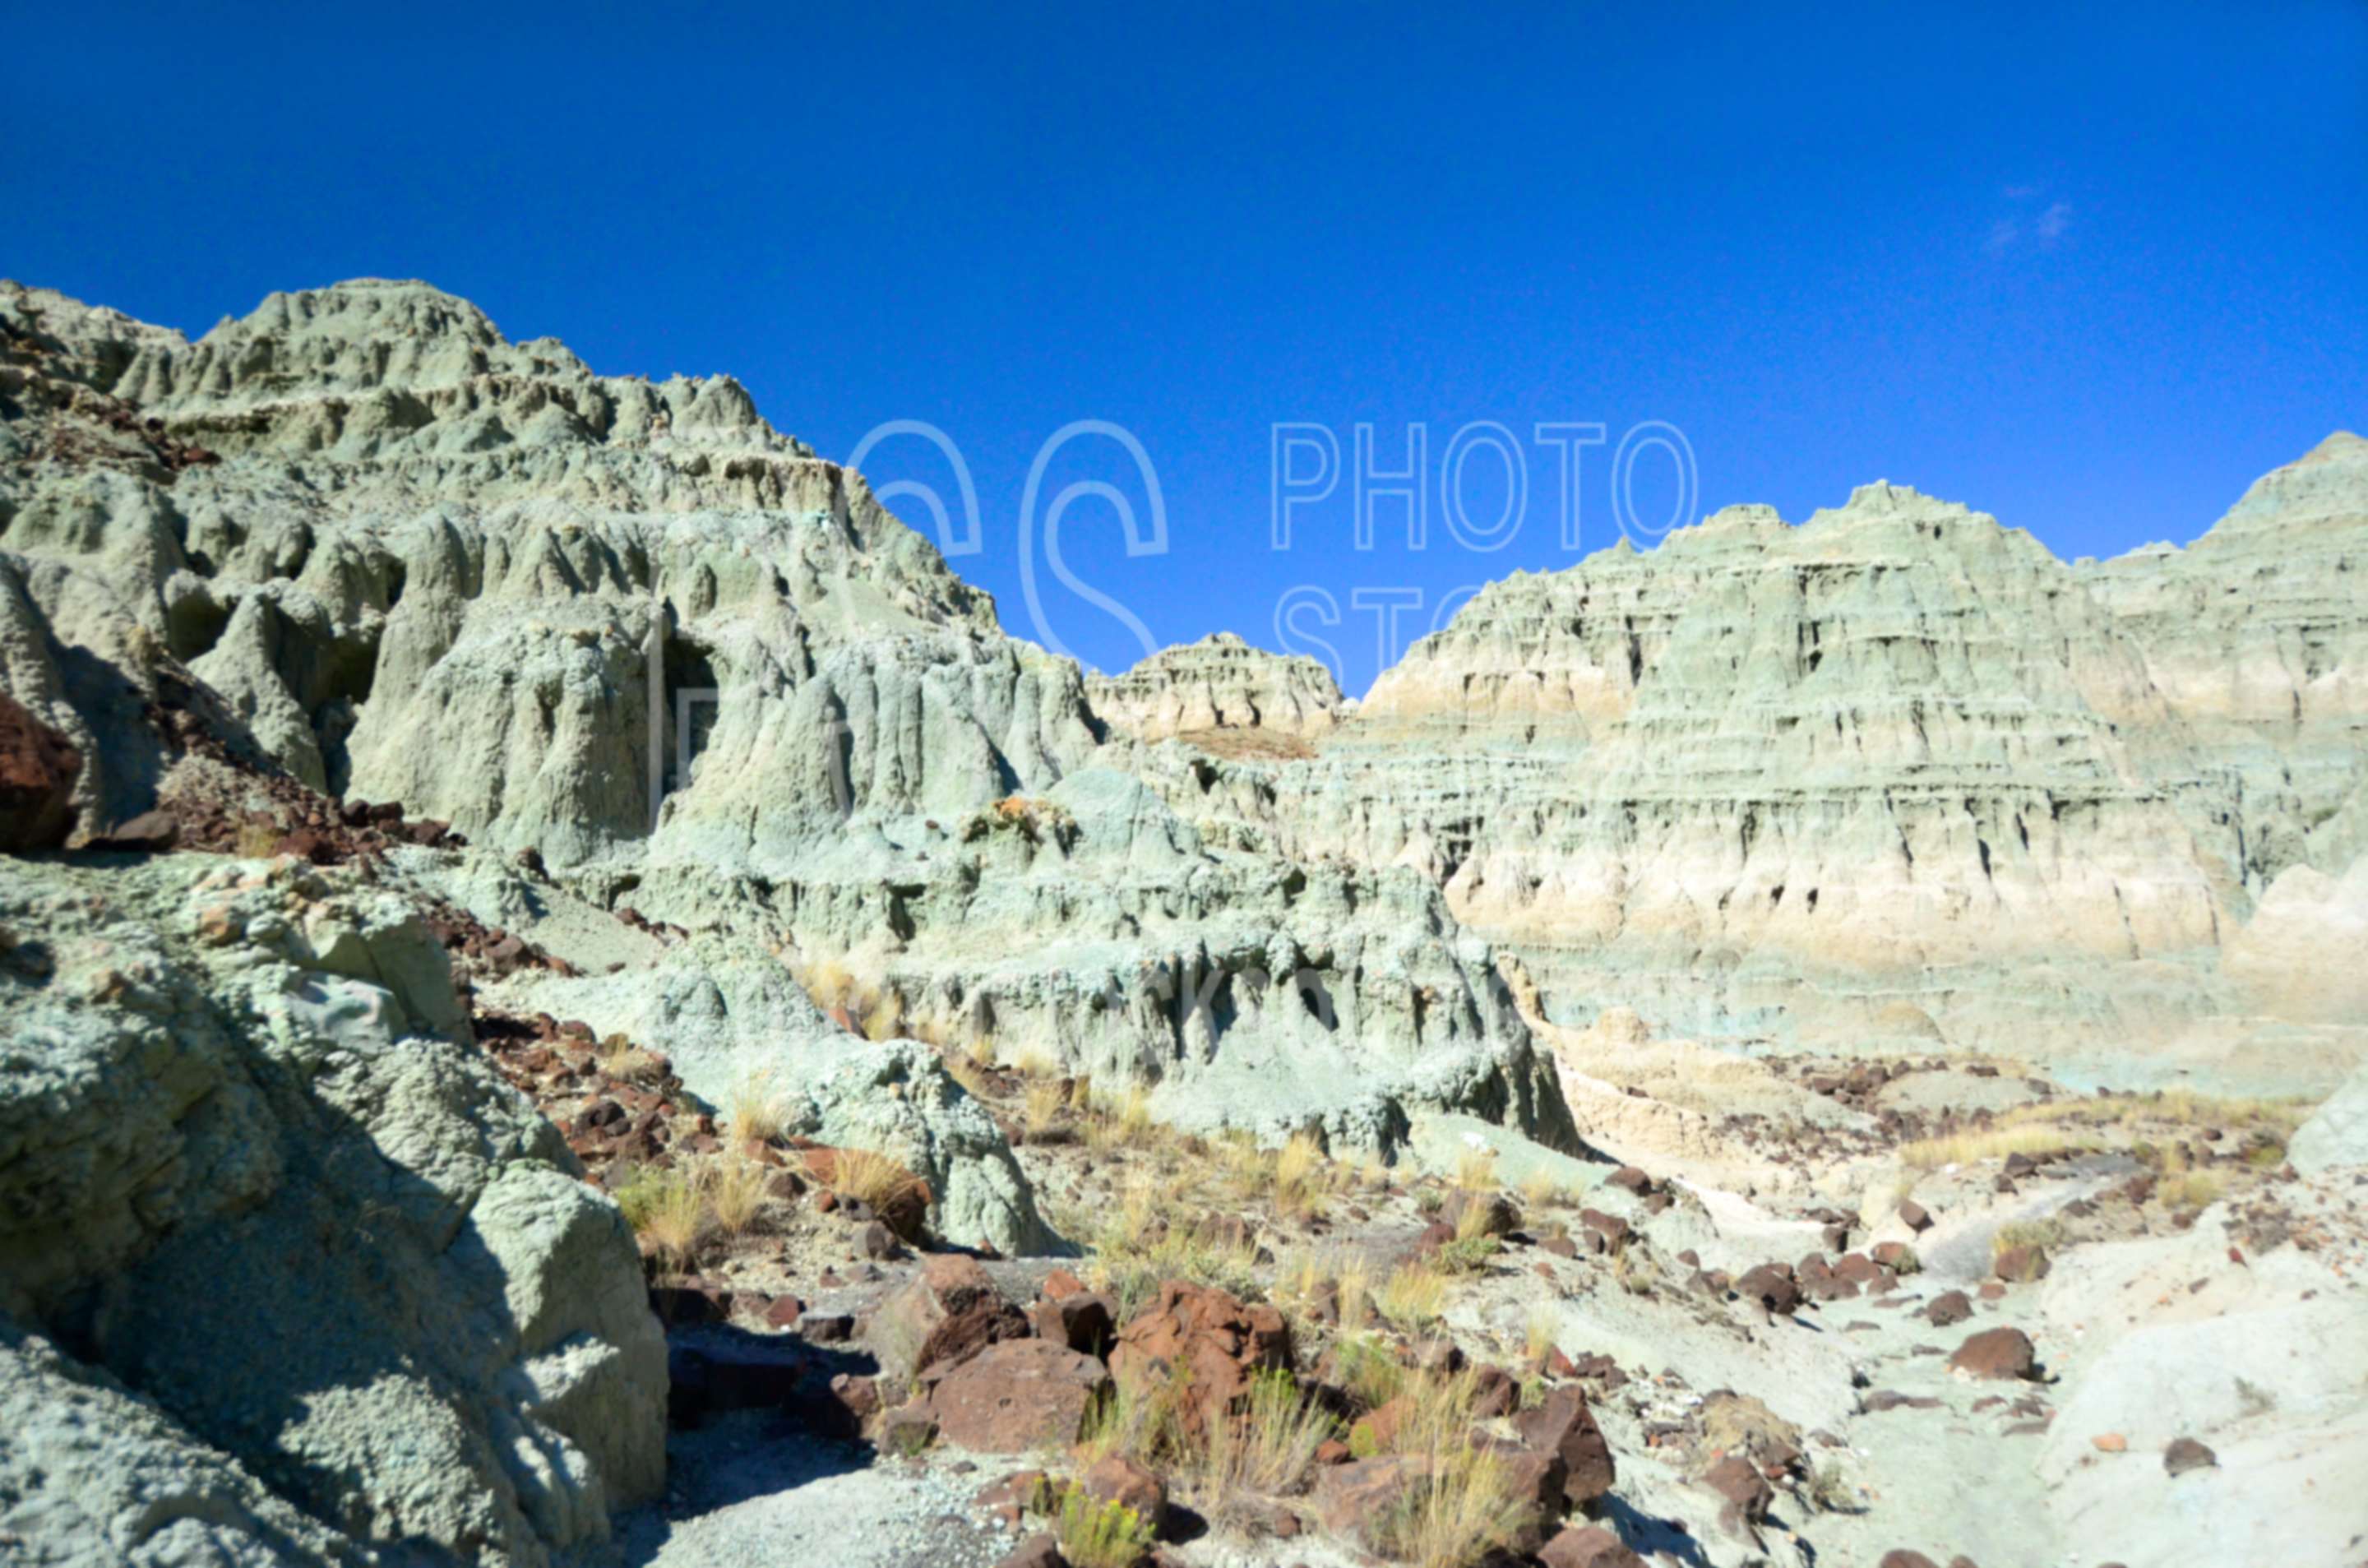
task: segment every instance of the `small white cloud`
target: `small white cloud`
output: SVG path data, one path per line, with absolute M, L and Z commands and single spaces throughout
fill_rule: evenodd
M 2033 217 L 2020 213 L 1994 220 L 1984 244 L 1985 253 L 1992 256 L 2001 256 L 2023 249 L 2052 250 L 2067 233 L 2076 209 L 2070 201 L 2054 200 Z M 2032 202 L 2044 193 L 2044 186 L 2007 186 L 2002 190 L 2007 200 L 2021 205 Z

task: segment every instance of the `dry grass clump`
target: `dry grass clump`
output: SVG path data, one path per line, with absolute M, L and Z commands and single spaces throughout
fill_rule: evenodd
M 1453 1374 L 1417 1372 L 1408 1378 L 1397 1396 L 1401 1414 L 1389 1449 L 1416 1460 L 1424 1473 L 1381 1525 L 1379 1534 L 1387 1556 L 1423 1568 L 1470 1568 L 1513 1540 L 1528 1521 L 1530 1506 L 1519 1497 L 1510 1470 L 1495 1451 L 1474 1442 L 1472 1429 L 1477 1397 L 1476 1379 L 1468 1371 Z
M 1133 1568 L 1149 1554 L 1156 1534 L 1153 1525 L 1119 1501 L 1097 1502 L 1081 1486 L 1073 1484 L 1064 1491 L 1051 1522 L 1064 1559 L 1074 1568 Z
M 1314 1339 L 1311 1313 L 1316 1302 L 1328 1295 L 1337 1306 L 1337 1329 L 1341 1335 L 1352 1335 L 1364 1327 L 1372 1313 L 1372 1289 L 1368 1265 L 1364 1254 L 1352 1248 L 1324 1252 L 1298 1251 L 1287 1255 L 1276 1274 L 1270 1298 L 1293 1320 L 1294 1338 L 1305 1342 Z
M 1046 1142 L 1060 1126 L 1065 1097 L 1060 1085 L 1052 1079 L 1042 1079 L 1030 1083 L 1023 1096 L 1023 1124 L 1026 1139 L 1034 1142 Z
M 706 1227 L 709 1206 L 698 1182 L 690 1172 L 648 1165 L 636 1171 L 616 1189 L 613 1195 L 646 1253 L 666 1267 L 678 1269 L 686 1266 L 697 1250 Z
M 249 822 L 242 824 L 233 835 L 232 853 L 239 858 L 256 859 L 272 858 L 279 842 L 285 835 L 282 830 L 270 823 Z
M 835 959 L 817 960 L 794 974 L 815 1005 L 825 1012 L 834 1007 L 846 1006 L 856 992 L 857 980 L 846 964 Z
M 1171 1211 L 1167 1195 L 1148 1180 L 1129 1184 L 1118 1207 L 1093 1233 L 1088 1273 L 1097 1287 L 1110 1292 L 1121 1321 L 1129 1317 L 1168 1279 L 1220 1288 L 1238 1297 L 1254 1298 L 1260 1275 L 1256 1244 L 1243 1232 Z
M 595 1065 L 600 1073 L 611 1078 L 627 1082 L 640 1082 L 656 1074 L 657 1060 L 655 1054 L 641 1049 L 627 1036 L 620 1032 L 606 1036 L 595 1051 Z
M 1520 1191 L 1525 1207 L 1535 1210 L 1569 1204 L 1572 1198 L 1570 1189 L 1551 1172 L 1543 1169 L 1534 1173 L 1520 1184 Z
M 1899 1149 L 1899 1157 L 1911 1170 L 1929 1171 L 1951 1165 L 1970 1165 L 2019 1153 L 2033 1156 L 2053 1155 L 2071 1149 L 2093 1147 L 2096 1141 L 2052 1121 L 2028 1121 L 1940 1135 L 1909 1142 Z
M 1541 1303 L 1532 1307 L 1527 1314 L 1524 1324 L 1524 1346 L 1526 1360 L 1532 1365 L 1542 1364 L 1557 1343 L 1560 1325 L 1560 1314 L 1549 1304 Z
M 1453 1185 L 1467 1191 L 1483 1191 L 1497 1187 L 1497 1151 L 1489 1148 L 1466 1147 L 1458 1153 L 1453 1171 Z
M 1327 1210 L 1332 1174 L 1323 1144 L 1313 1133 L 1304 1131 L 1294 1135 L 1274 1157 L 1271 1171 L 1271 1199 L 1277 1210 L 1285 1214 L 1304 1214 L 1320 1217 Z
M 698 1177 L 717 1226 L 727 1235 L 740 1236 L 753 1225 L 768 1197 L 768 1168 L 756 1162 L 726 1153 L 700 1170 Z
M 1364 1410 L 1376 1409 L 1396 1396 L 1410 1374 L 1388 1347 L 1362 1335 L 1343 1336 L 1335 1348 L 1335 1364 L 1339 1386 Z
M 2033 1157 L 2106 1146 L 2108 1132 L 2128 1133 L 2149 1126 L 2213 1127 L 2281 1142 L 2310 1113 L 2310 1101 L 2296 1098 L 2219 1097 L 2177 1088 L 2146 1094 L 2112 1094 L 2025 1104 L 2001 1112 L 1987 1126 L 1911 1142 L 1901 1149 L 1901 1158 L 1913 1168 L 1929 1169 L 1949 1164 L 1971 1164 L 2021 1153 Z
M 1205 1513 L 1220 1523 L 1239 1524 L 1255 1516 L 1258 1499 L 1296 1490 L 1311 1470 L 1317 1447 L 1338 1435 L 1339 1424 L 1284 1369 L 1253 1371 L 1244 1408 L 1232 1417 L 1216 1421 L 1188 1479 Z
M 862 1029 L 866 1039 L 874 1042 L 881 1042 L 898 1038 L 903 1034 L 905 1006 L 901 994 L 892 988 L 887 990 L 873 1003 L 862 1008 Z
M 1088 1464 L 1119 1455 L 1153 1469 L 1172 1470 L 1190 1447 L 1185 1415 L 1190 1371 L 1135 1370 L 1116 1380 L 1087 1415 L 1076 1449 L 1081 1461 Z
M 1427 1262 L 1413 1260 L 1401 1264 L 1382 1286 L 1374 1305 L 1383 1318 L 1406 1332 L 1413 1332 L 1442 1316 L 1450 1290 L 1447 1275 Z
M 2063 1244 L 2067 1233 L 2061 1219 L 2047 1217 L 2040 1219 L 2010 1221 L 2000 1226 L 1991 1236 L 1992 1255 L 1998 1255 L 2017 1246 L 2057 1247 Z
M 810 1161 L 808 1173 L 843 1199 L 857 1199 L 879 1211 L 897 1202 L 907 1201 L 917 1192 L 926 1200 L 928 1189 L 919 1176 L 888 1155 L 873 1151 L 851 1148 L 831 1150 L 826 1176 Z
M 735 1149 L 769 1142 L 780 1135 L 783 1128 L 784 1104 L 782 1096 L 775 1089 L 770 1070 L 752 1074 L 734 1089 L 726 1104 L 723 1125 L 727 1144 Z
M 1013 1070 L 1031 1082 L 1056 1078 L 1059 1074 L 1059 1065 L 1042 1046 L 1031 1046 L 1023 1049 L 1013 1062 Z

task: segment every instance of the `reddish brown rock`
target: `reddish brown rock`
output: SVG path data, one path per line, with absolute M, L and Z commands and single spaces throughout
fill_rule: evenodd
M 1110 1378 L 1100 1361 L 1046 1341 L 1028 1337 L 991 1345 L 944 1376 L 928 1397 L 928 1408 L 948 1443 L 979 1452 L 1016 1453 L 1076 1442 L 1087 1412 L 1109 1386 Z
M 1616 1482 L 1616 1468 L 1608 1445 L 1594 1418 L 1584 1393 L 1576 1388 L 1561 1387 L 1551 1390 L 1537 1405 L 1516 1415 L 1515 1427 L 1525 1446 L 1554 1452 L 1565 1465 L 1565 1492 L 1571 1506 L 1585 1506 L 1609 1492 Z
M 1292 1363 L 1290 1328 L 1276 1309 L 1265 1304 L 1245 1305 L 1222 1290 L 1169 1280 L 1120 1333 L 1110 1358 L 1110 1370 L 1121 1379 L 1147 1375 L 1161 1366 L 1188 1379 L 1184 1418 L 1194 1429 L 1204 1430 L 1209 1415 L 1232 1410 L 1247 1390 L 1250 1374 L 1257 1369 L 1286 1368 Z
M 1463 1233 L 1468 1213 L 1474 1217 L 1468 1221 L 1482 1233 L 1498 1236 L 1508 1235 L 1520 1226 L 1520 1213 L 1500 1192 L 1479 1193 L 1458 1188 L 1450 1194 L 1440 1210 L 1440 1221 L 1450 1229 L 1450 1239 Z
M 1618 1187 L 1641 1197 L 1653 1189 L 1652 1178 L 1640 1168 L 1631 1165 L 1622 1165 L 1605 1179 L 1607 1185 Z
M 2216 1455 L 2213 1449 L 2194 1438 L 2182 1437 L 2167 1445 L 2164 1454 L 2164 1468 L 2169 1475 L 2176 1477 L 2196 1470 L 2216 1466 Z
M 1080 1475 L 1078 1483 L 1087 1495 L 1099 1502 L 1119 1504 L 1132 1511 L 1156 1534 L 1163 1529 L 1167 1519 L 1167 1494 L 1164 1482 L 1146 1467 L 1122 1455 L 1112 1454 L 1091 1465 Z
M 1786 1315 L 1797 1311 L 1803 1299 L 1802 1292 L 1788 1266 L 1770 1262 L 1750 1269 L 1734 1282 L 1734 1290 L 1743 1300 L 1756 1301 L 1776 1315 Z
M 1545 1542 L 1535 1555 L 1543 1568 L 1648 1568 L 1645 1561 L 1625 1546 L 1612 1531 L 1599 1526 L 1565 1527 Z
M 55 847 L 63 842 L 74 824 L 70 792 L 82 765 L 80 755 L 65 737 L 34 716 L 6 691 L 0 691 L 0 852 L 19 853 Z
M 1970 1301 L 1962 1290 L 1951 1290 L 1936 1298 L 1926 1306 L 1923 1315 L 1935 1327 L 1946 1327 L 1969 1319 L 1973 1314 L 1973 1308 Z
M 1029 1512 L 1038 1506 L 1048 1483 L 1046 1471 L 1030 1469 L 1014 1472 L 981 1489 L 973 1498 L 973 1505 L 1008 1528 L 1016 1528 Z
M 1876 1244 L 1871 1250 L 1873 1262 L 1892 1270 L 1903 1271 L 1914 1267 L 1915 1255 L 1908 1244 L 1894 1241 Z
M 1630 1233 L 1630 1228 L 1623 1220 L 1591 1208 L 1581 1210 L 1580 1218 L 1583 1226 L 1601 1235 L 1608 1245 L 1616 1247 L 1623 1243 Z
M 1903 1549 L 1887 1551 L 1880 1561 L 1879 1568 L 1939 1568 L 1933 1560 L 1919 1552 Z
M 1114 1305 L 1109 1296 L 1096 1292 L 1072 1292 L 1055 1299 L 1041 1301 L 1029 1310 L 1031 1329 L 1038 1336 L 1086 1354 L 1100 1357 L 1109 1354 L 1114 1340 Z
M 960 1255 L 935 1255 L 925 1258 L 919 1270 L 872 1313 L 866 1325 L 866 1337 L 879 1359 L 882 1375 L 894 1380 L 909 1380 L 935 1362 L 955 1363 L 986 1345 L 1024 1334 L 1026 1322 L 1003 1298 L 978 1261 Z
M 1715 1462 L 1702 1477 L 1704 1483 L 1726 1501 L 1726 1509 L 1747 1523 L 1756 1523 L 1763 1519 L 1773 1498 L 1773 1489 L 1756 1465 L 1741 1455 L 1730 1455 Z
M 1383 1534 L 1393 1515 L 1402 1507 L 1406 1497 L 1424 1479 L 1426 1471 L 1417 1460 L 1395 1454 L 1329 1468 L 1319 1472 L 1315 1490 L 1315 1510 L 1328 1532 L 1374 1551 L 1383 1546 Z
M 2030 1379 L 2035 1375 L 2035 1353 L 2031 1340 L 2021 1329 L 2002 1326 L 1975 1334 L 1964 1341 L 1948 1361 L 1952 1370 L 1984 1379 Z
M 1898 1205 L 1896 1212 L 1899 1218 L 1913 1232 L 1919 1233 L 1929 1229 L 1932 1223 L 1931 1216 L 1922 1206 L 1911 1200 L 1904 1200 Z
M 2043 1246 L 2018 1244 L 2000 1249 L 1994 1261 L 1993 1271 L 1998 1279 L 2017 1283 L 2026 1283 L 2046 1277 L 2051 1264 Z
M 1042 1532 L 1027 1539 L 997 1562 L 996 1568 L 1070 1568 L 1060 1551 L 1056 1538 L 1052 1532 Z
M 162 811 L 150 811 L 137 815 L 101 835 L 91 837 L 85 846 L 92 849 L 149 853 L 167 851 L 177 843 L 180 830 L 178 820 L 172 813 Z

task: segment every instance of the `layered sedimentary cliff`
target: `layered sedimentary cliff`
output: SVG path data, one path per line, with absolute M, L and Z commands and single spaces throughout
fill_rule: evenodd
M 1941 1019 L 1958 1042 L 2007 1051 L 2121 1053 L 2142 1065 L 2148 1046 L 2180 1041 L 2217 1054 L 2293 1048 L 2321 1080 L 2358 1052 L 2358 1039 L 2270 1028 L 2362 1023 L 2347 974 L 2368 960 L 2342 878 L 2358 856 L 2368 662 L 2368 442 L 2340 434 L 2260 483 L 2195 546 L 2071 566 L 1990 517 L 1882 483 L 1793 527 L 1765 507 L 1730 507 L 1642 554 L 1622 544 L 1565 571 L 1497 582 L 1388 672 L 1314 761 L 1257 770 L 1255 789 L 1207 790 L 1235 822 L 1294 857 L 1417 868 L 1441 884 L 1459 920 L 1527 954 L 1557 1006 L 1576 1017 L 1630 1002 L 1668 1024 L 1718 1035 L 1884 1036 L 1904 1013 Z

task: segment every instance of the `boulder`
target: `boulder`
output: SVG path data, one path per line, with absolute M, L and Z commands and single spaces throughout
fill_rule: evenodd
M 1154 1471 L 1124 1455 L 1112 1454 L 1092 1464 L 1079 1475 L 1077 1484 L 1096 1502 L 1118 1504 L 1133 1511 L 1156 1535 L 1163 1529 L 1167 1519 L 1167 1492 L 1165 1483 Z
M 1273 1307 L 1262 1303 L 1247 1306 L 1221 1290 L 1169 1280 L 1120 1331 L 1109 1361 L 1113 1374 L 1121 1379 L 1151 1376 L 1163 1369 L 1188 1379 L 1184 1419 L 1196 1429 L 1203 1429 L 1210 1415 L 1232 1409 L 1247 1389 L 1250 1373 L 1260 1369 L 1282 1369 L 1291 1365 L 1291 1336 L 1287 1324 Z
M 1648 1568 L 1648 1564 L 1609 1529 L 1600 1526 L 1565 1526 L 1547 1540 L 1534 1554 L 1542 1568 Z
M 1576 1388 L 1561 1387 L 1549 1390 L 1538 1404 L 1515 1415 L 1514 1424 L 1524 1445 L 1555 1453 L 1565 1465 L 1564 1493 L 1573 1506 L 1586 1506 L 1611 1491 L 1616 1481 L 1616 1467 L 1609 1446 L 1593 1416 L 1585 1394 Z
M 2322 1103 L 2289 1141 L 2286 1157 L 2296 1172 L 2309 1177 L 2340 1168 L 2368 1167 L 2368 1065 L 2354 1071 L 2331 1097 Z
M 65 737 L 37 718 L 5 689 L 0 689 L 0 852 L 17 854 L 59 846 L 74 825 L 73 791 L 81 766 L 80 755 Z
M 1018 1453 L 1076 1441 L 1087 1413 L 1110 1384 L 1101 1361 L 1042 1339 L 1024 1338 L 990 1345 L 939 1380 L 927 1404 L 947 1443 L 977 1452 Z
M 293 863 L 231 882 L 216 857 L 165 856 L 126 866 L 12 861 L 0 881 L 0 927 L 24 931 L 37 917 L 59 965 L 46 986 L 7 986 L 11 1065 L 0 1077 L 0 1311 L 87 1367 L 40 1350 L 48 1385 L 108 1383 L 148 1403 L 137 1426 L 168 1448 L 202 1448 L 372 1551 L 541 1561 L 607 1540 L 609 1511 L 655 1495 L 663 1482 L 667 1366 L 632 1233 L 613 1202 L 586 1182 L 564 1139 L 473 1045 L 444 951 L 423 922 L 397 897 Z M 68 1519 L 133 1504 L 90 1539 L 128 1540 L 157 1528 L 156 1495 L 98 1489 L 51 1506 L 77 1467 L 62 1461 L 0 1486 L 34 1500 L 22 1517 Z M 279 931 L 272 945 L 211 943 L 199 908 L 236 929 Z M 94 1455 L 155 1448 L 124 1427 L 125 1447 L 93 1428 Z M 13 1408 L 11 1426 L 46 1429 L 50 1415 Z M 217 1515 L 227 1540 L 254 1512 Z
M 1934 1299 L 1925 1308 L 1923 1315 L 1934 1327 L 1948 1327 L 1973 1316 L 1973 1308 L 1970 1301 L 1963 1290 L 1951 1290 Z
M 2028 1380 L 2036 1376 L 2034 1347 L 2026 1334 L 2018 1328 L 2001 1326 L 1977 1333 L 1967 1338 L 1951 1357 L 1948 1364 L 1952 1370 L 1969 1377 L 1991 1380 Z

